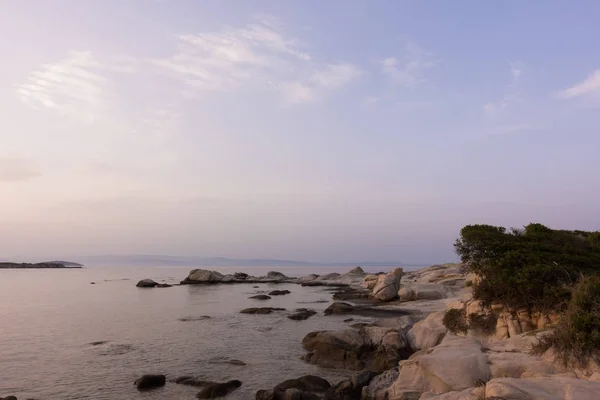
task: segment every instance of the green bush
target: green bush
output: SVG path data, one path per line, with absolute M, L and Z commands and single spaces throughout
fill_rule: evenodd
M 462 333 L 467 333 L 469 327 L 466 320 L 466 312 L 461 309 L 448 309 L 445 314 L 443 319 L 443 323 L 447 329 L 451 332 L 455 334 Z
M 527 225 L 522 230 L 511 229 L 508 233 L 505 228 L 487 225 L 469 225 L 462 228 L 460 238 L 455 242 L 455 247 L 467 272 L 473 272 L 481 278 L 477 283 L 473 283 L 473 296 L 487 304 L 499 302 L 511 307 L 544 311 L 555 310 L 568 302 L 570 295 L 570 288 L 581 274 L 595 274 L 600 272 L 600 232 L 554 230 L 536 223 Z
M 535 353 L 540 354 L 551 348 L 555 349 L 565 365 L 572 363 L 578 363 L 582 366 L 590 358 L 600 363 L 600 276 L 596 275 L 583 278 L 575 285 L 566 311 L 561 322 L 549 335 L 542 336 L 539 342 L 534 348 Z
M 496 329 L 497 315 L 493 313 L 487 314 L 489 315 L 471 313 L 468 317 L 468 324 L 470 330 L 474 330 L 485 335 L 490 335 L 494 333 Z

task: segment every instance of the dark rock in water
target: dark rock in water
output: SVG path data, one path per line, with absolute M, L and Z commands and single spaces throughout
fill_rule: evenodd
M 238 388 L 242 386 L 242 382 L 238 380 L 232 380 L 225 383 L 214 383 L 206 387 L 196 395 L 197 398 L 202 399 L 211 399 L 225 396 Z
M 259 288 L 259 286 L 253 286 L 253 288 Z
M 301 301 L 297 303 L 299 304 L 316 304 L 329 303 L 329 300 L 317 300 L 315 301 Z
M 352 318 L 346 318 L 348 319 L 344 319 L 343 322 L 351 322 L 355 320 Z
M 289 319 L 296 320 L 305 320 L 312 316 L 316 314 L 316 311 L 304 308 L 299 308 L 301 309 L 296 309 L 295 312 L 287 316 Z
M 321 397 L 317 396 L 317 395 L 310 392 L 303 391 L 294 388 L 290 388 L 285 391 L 279 398 L 283 400 L 321 400 Z
M 267 300 L 271 299 L 271 297 L 267 295 L 261 294 L 259 295 L 257 295 L 249 297 L 249 299 L 263 300 Z
M 188 376 L 182 376 L 182 377 L 175 378 L 174 383 L 188 386 L 199 387 L 207 387 L 207 386 L 215 384 L 215 382 L 202 380 L 194 377 Z
M 266 277 L 267 279 L 280 280 L 285 280 L 289 279 L 287 276 L 280 272 L 276 271 L 271 271 L 267 273 Z
M 371 299 L 369 300 L 374 300 L 370 291 L 366 289 L 360 289 L 348 287 L 333 293 L 333 300 L 359 300 L 363 299 L 366 300 Z
M 223 364 L 227 364 L 240 366 L 244 366 L 247 364 L 246 363 L 240 360 L 236 359 L 230 359 L 222 357 L 217 357 L 208 361 L 209 363 L 218 364 L 216 363 Z
M 89 283 L 93 285 L 94 284 L 97 284 L 93 281 Z
M 241 272 L 237 272 L 233 274 L 236 279 L 244 280 L 248 278 L 249 276 L 248 274 Z
M 150 279 L 142 279 L 144 280 L 140 280 L 136 285 L 137 287 L 146 288 L 150 288 L 154 287 L 158 285 L 158 283 Z
M 351 312 L 354 310 L 354 306 L 350 304 L 341 302 L 335 302 L 327 308 L 324 312 L 325 315 L 335 315 L 347 313 Z
M 17 400 L 17 397 L 15 396 L 6 396 L 8 397 L 0 398 L 0 400 Z
M 248 308 L 241 311 L 240 312 L 240 313 L 249 314 L 269 314 L 273 312 L 274 311 L 285 311 L 285 308 L 284 308 L 283 308 L 261 307 L 263 308 Z
M 212 319 L 211 318 L 210 316 L 199 316 L 197 317 L 184 317 L 177 319 L 180 321 L 184 322 L 195 321 L 199 321 L 208 319 Z
M 351 376 L 351 379 L 345 380 L 340 382 L 325 393 L 323 400 L 351 400 L 360 399 L 363 387 L 368 385 L 373 378 L 379 374 L 369 370 L 363 370 Z
M 275 386 L 273 389 L 274 392 L 283 392 L 288 389 L 291 388 L 297 389 L 303 391 L 315 392 L 319 393 L 324 392 L 330 388 L 331 384 L 326 380 L 320 377 L 312 375 L 306 375 L 299 378 L 287 380 Z
M 172 287 L 173 285 L 165 283 L 160 283 L 162 284 L 157 284 L 156 287 L 161 288 L 165 288 Z
M 146 390 L 164 386 L 166 382 L 166 378 L 165 375 L 152 375 L 144 375 L 135 381 L 134 383 L 138 390 Z
M 89 345 L 96 346 L 108 343 L 108 341 L 97 341 L 89 343 Z
M 275 290 L 270 292 L 269 291 L 269 295 L 274 296 L 284 295 L 292 293 L 288 290 Z

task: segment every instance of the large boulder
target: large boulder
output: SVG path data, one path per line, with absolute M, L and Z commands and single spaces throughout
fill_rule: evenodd
M 479 383 L 487 382 L 491 376 L 487 358 L 483 351 L 480 343 L 472 339 L 450 335 L 446 335 L 442 343 L 434 348 L 426 350 L 414 355 L 408 360 L 400 362 L 398 378 L 388 391 L 391 398 L 396 398 L 397 394 L 409 390 L 424 392 L 431 392 L 438 394 L 454 391 L 460 391 L 470 388 Z
M 377 374 L 376 372 L 368 370 L 362 370 L 362 371 L 355 373 L 350 379 L 344 380 L 329 389 L 325 394 L 323 400 L 351 400 L 360 399 L 363 387 L 367 386 L 370 382 Z
M 212 399 L 225 396 L 238 388 L 242 386 L 242 382 L 238 380 L 233 380 L 223 383 L 214 383 L 207 386 L 200 391 L 196 396 L 197 398 L 202 399 Z
M 213 271 L 201 269 L 196 269 L 191 271 L 187 278 L 184 280 L 193 283 L 217 283 L 223 281 L 224 275 L 216 271 Z
M 346 275 L 365 275 L 365 271 L 359 266 L 353 268 L 346 273 Z
M 427 349 L 436 346 L 441 343 L 448 331 L 448 329 L 443 325 L 443 319 L 446 311 L 439 311 L 428 315 L 425 319 L 416 323 L 407 333 L 407 338 L 412 349 L 415 350 Z
M 375 286 L 376 285 L 380 275 L 376 275 L 370 274 L 364 277 L 363 282 L 359 285 L 362 287 L 366 289 L 372 290 Z
M 147 374 L 137 379 L 134 384 L 138 390 L 147 390 L 155 388 L 164 386 L 166 382 L 166 375 L 159 375 Z
M 136 285 L 137 287 L 146 288 L 152 288 L 158 286 L 156 285 L 160 285 L 158 283 L 151 279 L 141 279 Z
M 485 398 L 520 400 L 597 400 L 600 396 L 600 382 L 596 382 L 565 376 L 555 376 L 522 379 L 508 378 L 501 378 L 493 379 L 486 384 L 485 391 Z
M 272 280 L 287 280 L 290 278 L 288 277 L 282 273 L 277 271 L 271 271 L 267 273 L 266 278 Z
M 451 291 L 446 286 L 439 284 L 413 284 L 411 285 L 406 285 L 400 288 L 398 292 L 398 297 L 403 301 L 428 300 L 438 300 L 451 296 Z
M 372 291 L 375 298 L 381 301 L 389 301 L 394 299 L 398 296 L 398 292 L 400 287 L 400 283 L 403 273 L 402 268 L 397 268 L 392 271 L 384 275 L 379 276 L 378 280 Z
M 312 332 L 306 335 L 302 343 L 304 348 L 309 352 L 304 359 L 310 363 L 325 367 L 355 370 L 368 369 L 379 372 L 392 368 L 396 365 L 400 359 L 407 357 L 410 351 L 406 338 L 402 332 L 394 328 L 380 327 L 364 327 L 358 330 L 351 329 L 339 331 L 326 331 Z

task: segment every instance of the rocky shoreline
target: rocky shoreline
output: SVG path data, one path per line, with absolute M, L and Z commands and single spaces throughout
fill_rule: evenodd
M 271 272 L 263 277 L 252 277 L 245 274 L 224 275 L 215 271 L 193 270 L 180 284 L 283 283 L 292 283 L 308 286 L 324 286 L 333 292 L 334 303 L 325 311 L 325 315 L 366 315 L 380 319 L 372 323 L 357 323 L 342 331 L 312 331 L 301 341 L 306 353 L 303 361 L 323 367 L 347 370 L 349 378 L 333 385 L 309 374 L 256 392 L 256 400 L 491 400 L 531 400 L 544 399 L 567 400 L 590 400 L 600 398 L 600 368 L 596 365 L 570 370 L 560 365 L 550 350 L 542 356 L 530 354 L 531 346 L 557 321 L 553 315 L 531 315 L 522 310 L 512 310 L 499 305 L 491 305 L 499 316 L 492 324 L 478 328 L 473 326 L 463 332 L 451 333 L 443 321 L 449 309 L 485 320 L 490 311 L 479 302 L 473 300 L 469 282 L 478 278 L 464 274 L 460 264 L 443 264 L 405 273 L 400 267 L 388 273 L 368 274 L 358 267 L 345 274 L 311 275 L 298 278 L 290 278 L 278 272 Z

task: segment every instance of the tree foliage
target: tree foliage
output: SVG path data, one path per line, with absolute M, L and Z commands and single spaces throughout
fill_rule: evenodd
M 487 225 L 466 225 L 454 245 L 467 271 L 477 274 L 482 280 L 473 285 L 474 297 L 487 303 L 500 302 L 513 307 L 523 307 L 544 311 L 567 303 L 570 297 L 570 288 L 582 274 L 597 274 L 600 270 L 600 232 L 553 230 L 539 223 L 532 223 L 521 229 L 512 229 L 508 231 L 503 227 Z

